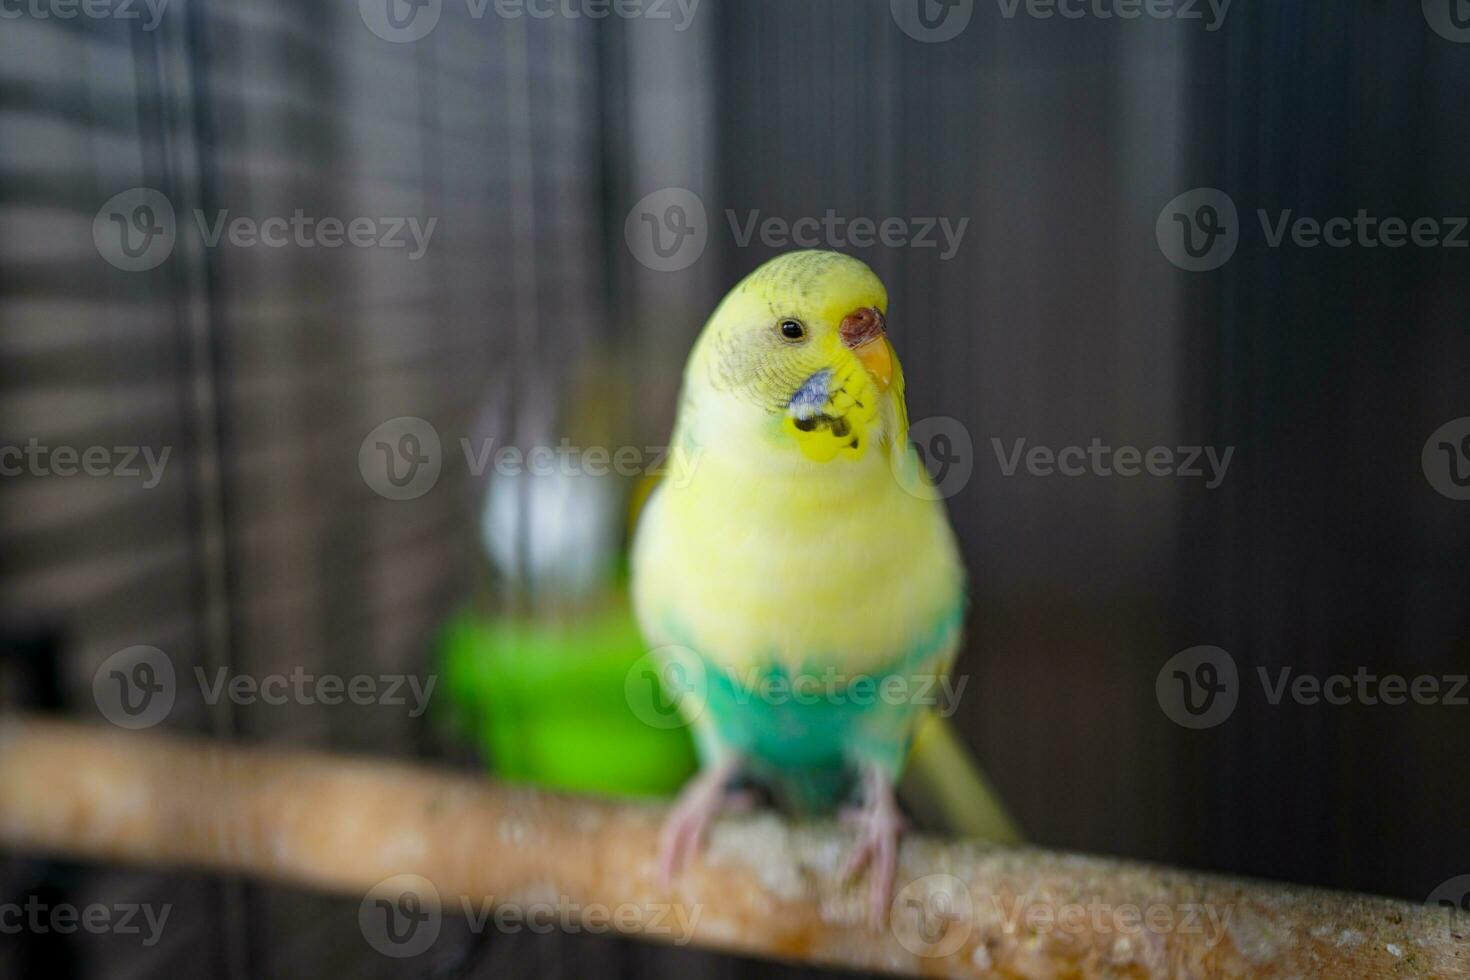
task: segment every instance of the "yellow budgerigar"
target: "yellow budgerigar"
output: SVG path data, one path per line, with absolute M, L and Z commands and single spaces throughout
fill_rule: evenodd
M 846 875 L 869 869 L 871 918 L 881 922 L 891 895 L 903 822 L 893 793 L 916 731 L 956 653 L 965 606 L 965 577 L 946 512 L 908 438 L 903 373 L 886 334 L 887 295 L 883 284 L 861 260 L 825 250 L 781 254 L 757 269 L 728 294 L 707 323 L 687 363 L 669 473 L 643 509 L 633 550 L 633 593 L 640 624 L 680 696 L 679 708 L 692 726 L 703 766 L 672 810 L 661 839 L 660 870 L 670 878 L 699 847 L 707 823 L 744 783 L 759 784 L 792 809 L 809 812 L 835 807 L 852 795 L 860 833 Z

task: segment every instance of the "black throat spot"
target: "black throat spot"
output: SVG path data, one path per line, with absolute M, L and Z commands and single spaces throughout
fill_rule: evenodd
M 840 439 L 848 436 L 851 431 L 851 425 L 845 417 L 828 415 L 823 413 L 807 418 L 793 420 L 796 428 L 804 432 L 810 432 L 820 428 L 829 429 L 835 437 Z

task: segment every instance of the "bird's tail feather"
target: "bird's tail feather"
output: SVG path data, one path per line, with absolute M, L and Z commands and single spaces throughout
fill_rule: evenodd
M 905 789 L 917 791 L 939 814 L 953 833 L 1000 843 L 1022 843 L 1019 829 L 968 750 L 945 719 L 930 713 L 921 722 L 911 750 L 905 781 Z

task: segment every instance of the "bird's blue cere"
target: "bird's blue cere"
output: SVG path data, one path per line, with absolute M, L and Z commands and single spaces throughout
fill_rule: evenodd
M 830 398 L 831 369 L 823 369 L 808 379 L 793 396 L 789 403 L 788 408 L 793 417 L 800 419 L 809 419 L 819 414 Z

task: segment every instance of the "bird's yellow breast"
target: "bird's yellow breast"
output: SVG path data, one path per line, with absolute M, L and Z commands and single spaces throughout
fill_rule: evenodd
M 963 575 L 943 505 L 905 487 L 890 465 L 888 451 L 868 453 L 862 458 L 812 462 L 785 448 L 742 442 L 738 451 L 714 444 L 693 451 L 681 481 L 666 483 L 650 502 L 641 521 L 634 549 L 634 599 L 642 625 L 653 642 L 689 644 L 704 658 L 734 671 L 776 663 L 792 670 L 830 664 L 855 675 L 880 670 L 927 644 L 947 659 L 957 638 L 953 627 L 963 603 Z

